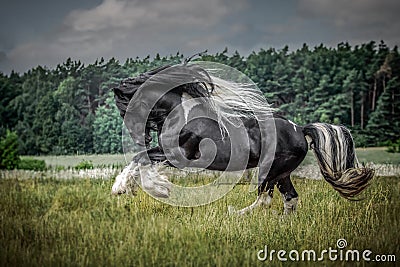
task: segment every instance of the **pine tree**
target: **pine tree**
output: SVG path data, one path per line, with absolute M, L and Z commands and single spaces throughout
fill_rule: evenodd
M 104 105 L 99 107 L 96 112 L 95 117 L 93 124 L 93 137 L 94 153 L 122 153 L 121 141 L 122 125 L 122 120 L 119 114 L 119 112 L 114 103 L 114 97 L 110 91 Z
M 385 90 L 379 97 L 375 111 L 372 113 L 368 123 L 367 129 L 371 135 L 371 142 L 376 145 L 380 144 L 372 140 L 388 141 L 386 140 L 395 141 L 399 138 L 400 122 L 400 111 L 399 107 L 400 103 L 400 95 L 399 97 L 400 83 L 397 77 L 388 82 Z
M 20 160 L 18 152 L 18 137 L 16 133 L 8 130 L 7 129 L 5 137 L 0 138 L 0 169 L 13 169 L 17 167 Z

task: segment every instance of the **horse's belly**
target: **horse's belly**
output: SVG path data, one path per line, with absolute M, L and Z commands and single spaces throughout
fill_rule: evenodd
M 237 142 L 236 143 L 226 142 L 221 141 L 219 142 L 214 142 L 216 146 L 217 152 L 213 161 L 206 169 L 212 170 L 223 171 L 238 171 L 250 168 L 256 167 L 259 159 L 254 157 L 254 153 L 251 153 L 250 146 L 249 142 L 246 140 L 241 143 Z

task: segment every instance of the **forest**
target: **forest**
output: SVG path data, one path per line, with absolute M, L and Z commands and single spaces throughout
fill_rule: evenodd
M 371 42 L 353 46 L 347 43 L 341 43 L 334 47 L 328 47 L 322 44 L 312 48 L 305 44 L 299 49 L 292 51 L 287 46 L 281 49 L 268 48 L 243 56 L 236 52 L 231 53 L 226 49 L 215 54 L 204 55 L 197 59 L 222 63 L 240 70 L 253 80 L 280 114 L 300 125 L 315 122 L 325 122 L 344 125 L 350 129 L 354 137 L 357 147 L 381 146 L 399 139 L 400 127 L 400 58 L 398 47 L 389 48 L 383 41 L 379 43 Z M 11 131 L 18 135 L 19 153 L 23 155 L 48 155 L 102 153 L 122 153 L 121 139 L 122 121 L 115 105 L 111 88 L 117 86 L 122 79 L 134 76 L 161 65 L 181 63 L 184 57 L 181 53 L 175 55 L 147 57 L 143 58 L 129 58 L 123 64 L 113 58 L 106 60 L 102 58 L 89 65 L 69 59 L 53 68 L 38 66 L 22 74 L 14 72 L 8 74 L 0 73 L 0 137 Z

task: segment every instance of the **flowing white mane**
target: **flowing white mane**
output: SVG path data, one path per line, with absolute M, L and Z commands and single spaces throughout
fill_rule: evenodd
M 248 83 L 238 83 L 225 80 L 211 75 L 211 78 L 215 86 L 214 92 L 210 96 L 221 113 L 225 113 L 228 117 L 237 116 L 246 116 L 253 115 L 259 117 L 263 115 L 271 115 L 275 110 L 266 100 L 261 91 L 254 84 Z
M 238 77 L 225 79 L 225 76 L 229 76 L 231 75 L 219 75 L 221 70 L 213 69 L 206 69 L 210 76 L 210 78 L 214 88 L 210 95 L 211 107 L 217 115 L 221 133 L 224 137 L 227 133 L 226 123 L 228 122 L 239 128 L 242 124 L 242 118 L 247 117 L 253 117 L 258 121 L 270 119 L 275 109 L 267 102 L 260 89 L 248 78 L 243 73 Z M 235 82 L 230 80 L 244 80 L 244 82 Z

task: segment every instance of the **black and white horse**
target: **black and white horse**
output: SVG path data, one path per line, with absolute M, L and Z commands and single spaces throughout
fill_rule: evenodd
M 322 123 L 316 123 L 300 126 L 280 116 L 275 115 L 273 109 L 264 101 L 261 93 L 243 83 L 234 83 L 213 76 L 211 71 L 197 65 L 184 65 L 166 66 L 122 81 L 119 87 L 114 88 L 116 103 L 132 138 L 139 145 L 146 149 L 137 154 L 130 163 L 117 178 L 112 188 L 112 194 L 130 193 L 135 190 L 137 166 L 144 166 L 162 162 L 178 168 L 194 167 L 220 171 L 235 171 L 258 167 L 258 196 L 255 202 L 236 213 L 243 214 L 258 206 L 270 204 L 276 185 L 283 198 L 285 214 L 296 210 L 298 195 L 290 179 L 290 173 L 296 169 L 306 156 L 309 147 L 313 150 L 324 178 L 343 197 L 351 199 L 365 189 L 374 174 L 374 169 L 359 167 L 355 154 L 353 139 L 348 129 L 344 127 Z M 166 176 L 157 180 L 141 181 L 141 185 L 157 197 L 168 197 L 169 191 Z M 158 131 L 158 146 L 149 148 L 151 130 Z

